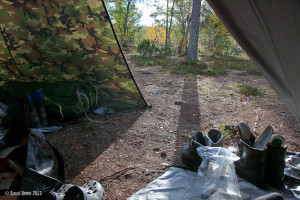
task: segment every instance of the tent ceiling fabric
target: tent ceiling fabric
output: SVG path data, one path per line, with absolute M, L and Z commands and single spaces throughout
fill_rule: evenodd
M 92 84 L 98 91 L 99 99 L 108 102 L 116 99 L 118 105 L 132 104 L 135 109 L 144 107 L 146 104 L 140 92 L 137 87 L 128 67 L 126 61 L 118 43 L 103 1 L 93 0 L 74 0 L 70 1 L 60 0 L 2 0 L 0 4 L 1 35 L 0 42 L 0 81 L 48 82 L 67 81 L 71 81 L 78 80 Z
M 300 123 L 300 33 L 300 1 L 298 0 L 245 0 L 208 0 L 208 2 L 240 45 L 259 68 L 269 82 L 285 103 L 289 109 Z

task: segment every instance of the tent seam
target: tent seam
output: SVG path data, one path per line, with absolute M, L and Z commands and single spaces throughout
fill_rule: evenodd
M 8 43 L 5 37 L 4 38 L 4 34 L 1 26 L 0 25 L 0 30 L 2 35 L 8 51 L 16 68 L 20 74 L 22 79 L 24 80 L 22 81 L 25 81 L 24 77 L 21 71 L 18 67 L 15 61 L 13 56 L 12 55 L 11 51 L 8 46 Z
M 147 107 L 148 106 L 147 103 L 144 98 L 132 74 L 125 57 L 120 44 L 118 40 L 114 29 L 109 15 L 105 4 L 104 1 L 105 0 L 101 0 L 105 11 L 107 16 L 108 16 L 109 22 L 111 27 L 116 40 L 118 45 L 123 58 L 125 62 L 125 64 L 134 83 L 141 97 L 144 102 L 145 106 L 143 107 Z

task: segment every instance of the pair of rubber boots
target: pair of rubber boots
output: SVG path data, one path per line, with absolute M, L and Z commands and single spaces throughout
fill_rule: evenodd
M 83 185 L 82 187 L 71 185 L 73 184 L 65 184 L 61 186 L 57 192 L 52 192 L 44 193 L 41 197 L 42 200 L 104 200 L 105 198 L 105 192 L 102 186 L 99 182 L 91 180 Z
M 263 133 L 256 138 L 250 130 L 249 126 L 244 123 L 239 123 L 238 126 L 239 133 L 241 137 L 239 147 L 239 155 L 240 159 L 234 163 L 235 165 L 236 173 L 241 177 L 247 181 L 263 189 L 267 188 L 266 187 L 266 183 L 274 187 L 279 188 L 283 188 L 283 180 L 285 164 L 285 154 L 287 148 L 285 144 L 278 143 L 276 139 L 271 140 L 272 136 L 275 136 L 274 132 L 274 128 L 272 126 L 268 126 Z
M 191 141 L 189 145 L 184 145 L 182 149 L 181 155 L 182 163 L 190 167 L 193 171 L 197 172 L 200 165 L 202 161 L 201 157 L 199 156 L 197 152 L 197 148 L 201 146 L 220 147 L 224 146 L 223 145 L 223 135 L 220 131 L 215 129 L 212 129 L 205 135 L 200 131 L 195 132 L 192 137 Z
M 46 112 L 43 96 L 41 92 L 37 90 L 30 95 L 28 93 L 25 97 L 25 98 L 22 103 L 22 104 L 24 107 L 24 114 L 26 119 L 28 119 L 30 129 L 31 128 L 39 128 L 43 127 L 48 126 L 48 122 Z

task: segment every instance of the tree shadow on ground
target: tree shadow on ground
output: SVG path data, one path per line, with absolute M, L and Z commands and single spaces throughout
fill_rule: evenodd
M 49 140 L 59 151 L 62 155 L 64 159 L 65 168 L 66 176 L 66 182 L 70 182 L 77 176 L 95 160 L 119 138 L 132 126 L 143 113 L 145 109 L 141 110 L 128 113 L 110 115 L 102 116 L 92 116 L 92 118 L 101 121 L 105 121 L 105 123 L 92 123 L 85 119 L 83 122 L 65 127 L 65 130 L 59 132 L 53 133 L 48 133 L 47 136 Z
M 180 114 L 177 126 L 177 131 L 175 132 L 179 135 L 178 136 L 194 134 L 192 133 L 200 128 L 200 119 L 199 100 L 197 82 L 197 78 L 193 77 L 186 77 L 184 80 L 184 84 L 182 94 L 182 102 L 180 110 Z M 176 150 L 180 154 L 181 150 L 181 146 L 185 144 L 183 143 L 177 145 Z M 181 156 L 176 156 L 174 162 L 176 163 L 180 162 L 181 158 Z

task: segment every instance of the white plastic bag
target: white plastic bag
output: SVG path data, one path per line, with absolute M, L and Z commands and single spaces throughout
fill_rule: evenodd
M 222 147 L 213 147 L 203 146 L 196 149 L 202 160 L 202 162 L 199 168 L 198 173 L 198 178 L 195 185 L 195 192 L 195 196 L 199 196 L 203 199 L 228 199 L 237 200 L 241 199 L 238 181 L 235 171 L 234 161 L 240 158 L 228 150 Z

